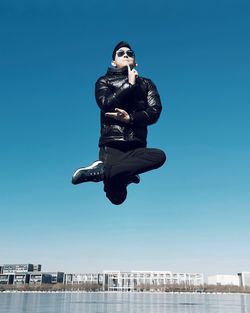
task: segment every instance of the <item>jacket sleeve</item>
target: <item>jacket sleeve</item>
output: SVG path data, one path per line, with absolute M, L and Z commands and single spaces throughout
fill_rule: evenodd
M 154 83 L 149 79 L 146 80 L 148 85 L 147 92 L 147 105 L 145 110 L 131 113 L 130 116 L 130 123 L 133 125 L 140 127 L 147 126 L 156 122 L 160 116 L 162 109 L 162 107 L 159 93 Z
M 108 83 L 105 77 L 100 77 L 97 81 L 95 85 L 95 95 L 96 101 L 98 105 L 102 111 L 107 112 L 113 111 L 117 107 L 122 108 L 121 103 L 124 97 L 128 95 L 134 87 L 134 86 L 127 82 L 126 82 L 115 92 L 112 91 L 108 85 Z

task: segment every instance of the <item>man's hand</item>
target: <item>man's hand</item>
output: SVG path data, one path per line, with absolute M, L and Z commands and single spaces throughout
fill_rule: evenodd
M 115 111 L 117 112 L 109 112 L 105 113 L 105 116 L 108 117 L 112 118 L 125 123 L 129 123 L 130 121 L 130 117 L 128 113 L 124 110 L 123 109 L 115 108 Z
M 138 78 L 138 72 L 134 69 L 131 70 L 129 64 L 127 64 L 128 70 L 128 82 L 133 85 L 135 84 L 136 78 L 137 76 Z

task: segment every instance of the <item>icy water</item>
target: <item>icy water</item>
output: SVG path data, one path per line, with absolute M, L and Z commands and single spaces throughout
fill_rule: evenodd
M 0 312 L 5 313 L 95 313 L 167 313 L 232 313 L 250 313 L 250 295 L 230 294 L 179 294 L 157 293 L 65 293 L 0 293 Z

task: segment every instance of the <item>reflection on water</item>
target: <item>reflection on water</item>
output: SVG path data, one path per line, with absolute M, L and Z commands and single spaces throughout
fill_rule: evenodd
M 142 313 L 219 313 L 250 313 L 250 295 L 228 294 L 221 295 L 211 294 L 188 294 L 130 293 L 57 293 L 45 294 L 39 293 L 35 294 L 25 293 L 2 293 L 0 296 L 0 312 L 7 313 L 70 313 Z

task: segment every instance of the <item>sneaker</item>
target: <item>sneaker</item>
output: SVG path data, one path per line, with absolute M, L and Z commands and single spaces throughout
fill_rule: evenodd
M 135 184 L 139 184 L 140 180 L 140 176 L 139 175 L 135 175 L 133 176 L 132 176 L 130 180 L 129 179 L 128 184 L 134 183 Z
M 83 167 L 76 170 L 73 175 L 72 178 L 72 184 L 78 184 L 91 181 L 96 182 L 102 181 L 104 177 L 104 165 L 102 161 L 95 161 L 94 163 L 87 167 Z

